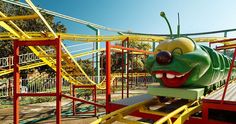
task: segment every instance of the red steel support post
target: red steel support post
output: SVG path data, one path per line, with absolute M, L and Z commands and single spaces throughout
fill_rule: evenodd
M 129 73 L 131 72 L 131 76 L 130 74 L 129 77 L 130 75 L 129 80 L 131 83 L 129 84 L 131 89 L 133 86 L 133 72 L 132 74 L 133 70 L 133 64 L 132 66 L 133 63 L 132 58 L 133 58 L 132 54 L 129 55 L 130 59 L 130 64 L 131 62 L 130 67 L 131 65 Z
M 105 70 L 103 65 L 104 61 L 104 55 L 103 57 L 104 53 L 102 50 L 101 59 L 101 65 L 100 63 L 101 67 L 101 72 L 102 78 L 104 75 L 104 70 Z M 101 90 L 101 94 L 105 93 L 104 92 L 104 90 Z M 103 78 L 102 79 L 100 75 L 100 80 L 103 80 Z
M 106 44 L 106 111 L 107 115 L 110 111 L 110 107 L 109 104 L 110 106 L 111 96 L 110 85 L 111 81 L 110 83 L 111 79 L 111 52 L 110 54 L 111 50 L 111 45 L 109 41 L 107 41 Z
M 129 58 L 130 60 L 129 56 L 130 58 L 130 53 L 128 49 L 127 54 L 127 67 L 126 65 L 127 71 L 127 98 L 129 98 L 129 79 L 130 81 L 129 76 Z M 127 47 L 129 47 L 129 41 L 127 37 Z
M 18 124 L 19 122 L 19 97 L 22 96 L 56 96 L 56 122 L 57 124 L 61 124 L 61 85 L 62 87 L 61 78 L 61 49 L 60 38 L 53 40 L 48 40 L 42 41 L 44 40 L 34 41 L 17 41 L 19 40 L 14 41 L 14 63 L 13 61 L 14 67 L 14 93 L 13 104 L 14 106 L 13 111 L 14 115 L 13 116 L 14 124 Z M 20 93 L 20 81 L 19 60 L 19 47 L 22 46 L 48 46 L 50 45 L 54 45 L 56 48 L 57 53 L 56 60 L 57 65 L 56 66 L 56 81 L 57 81 L 56 85 L 57 89 L 56 88 L 56 93 Z
M 12 96 L 12 84 L 11 79 L 9 79 L 8 86 L 8 96 L 11 100 Z M 12 67 L 10 66 L 13 64 L 12 61 L 12 56 L 9 55 L 8 59 L 9 71 Z M 13 47 L 13 49 L 14 49 L 14 48 Z
M 96 85 L 94 85 L 94 103 L 98 102 L 97 101 L 96 95 L 97 91 Z M 95 117 L 97 114 L 97 107 L 98 106 L 94 105 L 94 109 Z
M 72 102 L 72 106 L 73 114 L 75 117 L 76 113 L 75 100 L 73 98 Z M 75 88 L 73 84 L 72 85 L 72 92 L 74 98 L 75 96 Z
M 56 122 L 57 124 L 61 124 L 61 100 L 62 96 L 61 91 L 62 85 L 61 78 L 62 80 L 61 75 L 61 50 L 62 50 L 61 47 L 61 43 L 60 38 L 57 38 L 56 41 L 57 41 L 56 44 Z
M 208 120 L 208 113 L 209 115 L 208 108 L 208 104 L 203 102 L 202 105 L 202 118 L 204 121 L 205 122 L 209 121 Z
M 96 81 L 94 79 L 94 52 L 92 55 L 92 81 Z M 93 45 L 92 50 L 94 50 L 94 42 L 92 43 Z M 98 83 L 99 83 L 99 82 L 98 81 Z
M 20 79 L 19 81 L 20 76 L 19 63 L 19 47 L 18 43 L 19 41 L 17 40 L 15 41 L 14 42 L 14 93 L 13 102 L 14 106 L 13 110 L 14 116 L 14 124 L 19 124 L 19 97 L 18 93 L 20 92 Z
M 124 96 L 124 76 L 125 69 L 124 65 L 125 67 L 124 63 L 125 59 L 124 58 L 124 49 L 122 49 L 121 52 L 121 66 L 122 70 L 121 75 L 121 97 L 123 100 Z M 122 41 L 122 48 L 124 45 L 124 41 Z
M 125 62 L 124 55 L 124 49 L 122 49 L 122 55 L 121 53 L 122 57 L 122 83 L 121 88 L 122 86 L 121 90 L 122 96 L 122 100 L 124 97 L 124 75 L 125 69 L 124 60 Z M 124 41 L 122 41 L 122 47 L 124 47 Z

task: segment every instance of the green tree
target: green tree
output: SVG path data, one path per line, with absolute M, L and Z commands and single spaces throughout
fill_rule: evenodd
M 130 54 L 129 57 L 129 65 L 130 71 L 139 72 L 145 71 L 144 70 L 144 61 L 146 57 L 146 55 L 142 54 L 136 54 L 138 55 L 132 54 Z M 122 70 L 122 58 L 121 53 L 117 52 L 113 52 L 111 56 L 112 59 L 111 64 L 112 68 L 111 66 L 112 73 L 119 72 L 123 71 Z M 131 48 L 135 48 L 141 50 L 146 50 L 146 51 L 150 50 L 151 46 L 150 44 L 145 42 L 129 41 L 129 43 L 128 47 Z M 103 61 L 101 67 L 105 68 L 101 71 L 103 71 L 103 74 L 105 74 L 106 58 L 105 60 L 106 56 L 104 55 L 102 55 L 100 60 Z M 121 47 L 121 42 L 117 42 L 116 45 L 120 45 Z
M 94 68 L 92 64 L 92 61 L 88 59 L 84 60 L 80 59 L 77 61 L 79 65 L 80 65 L 87 75 L 91 76 L 95 74 Z
M 39 19 L 25 20 L 27 21 L 19 20 L 13 22 L 24 31 L 29 32 L 35 31 L 34 32 L 48 31 L 48 30 L 44 24 L 41 19 L 37 18 Z M 26 15 L 30 15 L 35 13 L 30 9 L 25 8 L 14 5 L 0 1 L 0 11 L 4 13 L 7 16 Z M 66 27 L 60 22 L 55 22 L 54 20 L 54 16 L 43 13 L 42 13 L 44 17 L 56 33 L 57 32 L 66 32 Z M 13 55 L 13 46 L 12 41 L 4 41 L 0 42 L 0 57 L 4 57 L 8 56 Z M 22 47 L 20 51 L 23 53 L 32 52 L 26 47 Z M 6 30 L 1 27 L 0 30 L 1 32 L 5 32 Z
M 25 20 L 18 20 L 13 22 L 24 31 L 29 32 L 35 31 L 34 32 L 48 31 L 48 30 L 44 24 L 41 19 L 37 18 L 39 19 Z M 29 15 L 34 14 L 33 10 L 22 7 L 21 7 L 0 1 L 0 11 L 4 13 L 7 16 L 25 15 Z M 44 17 L 56 33 L 57 32 L 62 32 L 62 33 L 66 32 L 66 27 L 60 22 L 55 22 L 54 20 L 54 16 L 43 13 L 42 13 Z M 13 45 L 12 41 L 1 41 L 0 44 L 0 58 L 2 57 L 6 57 L 14 55 L 13 54 Z M 44 72 L 51 73 L 54 71 L 52 69 L 47 66 L 42 66 L 37 69 L 41 72 L 46 71 Z M 21 47 L 20 52 L 20 54 L 31 52 L 29 48 L 27 47 Z M 25 70 L 21 72 L 23 77 L 25 77 L 28 72 L 34 70 L 32 69 L 29 70 Z M 1 27 L 0 26 L 0 31 L 2 32 L 6 32 L 6 30 Z M 11 76 L 13 75 L 8 75 Z

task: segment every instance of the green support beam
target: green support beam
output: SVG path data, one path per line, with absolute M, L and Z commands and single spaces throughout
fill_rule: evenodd
M 153 42 L 152 47 L 153 47 L 152 50 L 154 53 L 155 49 L 155 42 Z
M 96 55 L 96 77 L 97 75 L 96 82 L 99 83 L 100 83 L 100 59 L 99 52 L 97 52 Z M 100 29 L 94 27 L 90 25 L 87 25 L 88 27 L 96 32 L 96 36 L 100 36 Z M 96 50 L 99 50 L 100 48 L 100 42 L 96 42 Z
M 127 70 L 128 71 L 126 66 L 128 65 L 126 65 L 128 60 L 127 59 L 127 52 L 125 52 L 124 54 L 124 58 L 125 62 L 124 60 L 125 69 L 123 70 L 125 70 L 125 74 L 127 74 Z M 127 42 L 125 42 L 123 47 L 127 47 Z M 118 32 L 119 35 L 125 35 L 121 32 Z M 125 80 L 125 82 L 126 82 L 126 81 Z

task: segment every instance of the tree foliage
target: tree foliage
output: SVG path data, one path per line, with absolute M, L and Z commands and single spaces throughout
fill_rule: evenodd
M 24 31 L 29 32 L 36 31 L 34 32 L 48 31 L 42 20 L 38 18 L 39 19 L 25 20 L 18 20 L 13 22 Z M 0 1 L 0 11 L 4 13 L 7 16 L 26 15 L 30 15 L 34 14 L 33 10 L 21 7 Z M 42 13 L 45 18 L 55 32 L 66 32 L 66 27 L 60 22 L 54 22 L 54 16 Z M 8 56 L 13 55 L 13 46 L 12 41 L 1 41 L 0 44 L 0 57 L 4 57 Z M 28 48 L 24 47 L 22 47 L 20 51 L 23 53 L 30 52 L 30 50 Z M 6 32 L 6 30 L 1 27 L 0 30 L 0 32 Z
M 77 61 L 79 65 L 80 65 L 87 75 L 91 76 L 95 74 L 95 72 L 92 61 L 88 59 L 84 60 L 80 59 Z
M 142 54 L 134 54 L 130 53 L 129 56 L 129 60 L 128 58 L 129 64 L 129 70 L 132 72 L 140 72 L 144 71 L 144 60 L 146 57 L 146 55 Z M 118 52 L 115 52 L 111 54 L 112 61 L 111 62 L 111 66 L 112 73 L 119 72 L 123 71 L 122 70 L 122 54 Z M 149 43 L 133 41 L 129 41 L 128 47 L 131 48 L 135 48 L 140 50 L 144 50 L 146 51 L 150 50 L 151 46 Z M 102 68 L 104 68 L 103 70 L 103 74 L 105 74 L 106 58 L 105 60 L 106 56 L 104 55 L 102 56 L 101 57 L 101 61 L 104 61 L 101 64 Z M 117 45 L 121 45 L 121 43 L 119 42 L 115 44 Z
M 13 22 L 24 31 L 29 32 L 47 32 L 48 30 L 44 24 L 41 19 L 37 18 L 39 19 L 25 20 L 18 20 Z M 0 1 L 0 11 L 6 15 L 7 16 L 31 15 L 34 14 L 33 10 L 22 7 L 21 7 Z M 60 22 L 55 22 L 54 17 L 54 16 L 43 13 L 42 14 L 49 24 L 53 29 L 56 32 L 66 32 L 66 27 Z M 1 41 L 0 44 L 0 58 L 2 57 L 6 57 L 14 55 L 13 54 L 13 42 L 11 41 Z M 52 69 L 47 66 L 42 66 L 37 68 L 39 69 L 37 70 L 49 72 L 47 73 L 53 72 Z M 20 54 L 31 52 L 29 48 L 27 47 L 21 47 L 20 50 Z M 25 77 L 28 72 L 33 70 L 25 70 L 21 72 L 22 74 L 21 76 Z M 1 27 L 0 28 L 0 32 L 7 32 L 6 30 Z

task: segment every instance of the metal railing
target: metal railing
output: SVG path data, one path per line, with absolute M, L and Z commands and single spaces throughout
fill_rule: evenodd
M 40 61 L 39 57 L 37 56 L 33 53 L 25 53 L 27 54 L 23 54 L 19 55 L 19 64 L 24 64 L 33 62 Z M 13 66 L 13 60 L 14 62 L 13 56 L 8 56 L 10 57 L 4 57 L 0 58 L 0 68 L 4 68 Z M 50 49 L 45 51 L 47 52 L 45 53 L 53 53 L 55 52 L 54 49 Z
M 55 92 L 56 88 L 56 82 L 55 77 L 52 77 L 48 78 L 48 76 L 40 75 L 36 76 L 38 77 L 33 78 L 23 79 L 21 77 L 20 81 L 20 85 L 21 89 L 20 88 L 21 93 L 28 93 L 45 92 Z M 13 78 L 9 78 L 11 79 L 4 79 L 0 80 L 0 97 L 1 97 L 13 96 Z M 142 85 L 146 82 L 147 85 L 151 83 L 152 83 L 156 82 L 154 78 L 150 76 L 146 76 L 148 77 L 130 77 L 134 84 L 136 81 L 138 86 L 144 86 Z M 67 92 L 65 91 L 69 91 L 70 85 L 70 83 L 64 79 L 62 79 L 62 91 Z M 99 77 L 101 82 L 105 80 L 105 76 L 90 76 L 88 77 L 96 82 L 96 81 Z M 86 83 L 87 78 L 83 76 L 82 75 L 79 79 L 83 84 L 87 84 Z M 121 77 L 117 77 L 116 79 L 119 85 L 119 83 L 121 84 L 122 79 Z M 87 81 L 88 84 L 90 82 L 88 81 Z M 115 81 L 114 79 L 113 81 Z M 12 94 L 9 94 L 10 93 Z

